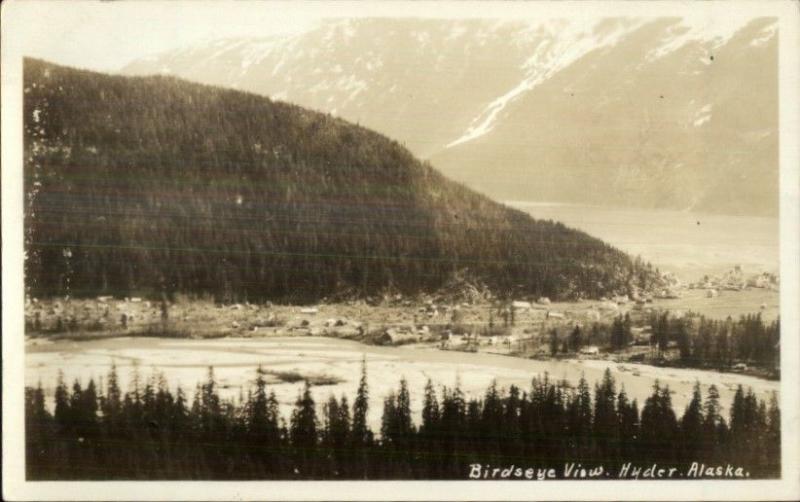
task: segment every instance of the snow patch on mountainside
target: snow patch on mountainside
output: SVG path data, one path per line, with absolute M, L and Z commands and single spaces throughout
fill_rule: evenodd
M 778 28 L 777 22 L 764 27 L 759 34 L 758 38 L 752 40 L 749 45 L 753 47 L 758 47 L 763 46 L 767 43 L 776 35 Z
M 707 49 L 713 51 L 725 44 L 742 28 L 753 18 L 731 15 L 724 17 L 713 17 L 703 16 L 678 18 L 672 25 L 667 28 L 666 34 L 661 41 L 661 45 L 650 51 L 645 58 L 649 63 L 669 55 L 692 43 L 700 43 L 705 45 Z
M 476 117 L 463 135 L 445 146 L 450 148 L 483 136 L 494 128 L 499 115 L 509 104 L 536 87 L 590 52 L 596 50 L 613 47 L 628 34 L 641 26 L 643 21 L 620 23 L 608 30 L 597 30 L 597 25 L 579 25 L 569 21 L 561 20 L 533 27 L 528 31 L 529 39 L 536 45 L 531 56 L 522 65 L 524 77 L 520 83 L 502 95 L 490 102 L 481 114 Z
M 695 114 L 692 120 L 692 125 L 695 127 L 699 127 L 706 123 L 710 121 L 711 117 L 712 104 L 707 104 L 698 110 Z
M 242 46 L 241 53 L 241 62 L 240 66 L 243 71 L 252 66 L 256 66 L 271 55 L 272 51 L 277 44 L 278 40 L 273 39 L 267 40 L 249 43 Z
M 349 93 L 344 100 L 343 103 L 347 103 L 352 101 L 362 92 L 367 89 L 368 85 L 365 81 L 357 78 L 352 74 L 345 77 L 339 78 L 336 83 L 339 90 Z

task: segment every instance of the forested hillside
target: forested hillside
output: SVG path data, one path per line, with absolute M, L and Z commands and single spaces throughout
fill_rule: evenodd
M 389 291 L 408 293 L 436 290 L 458 271 L 484 283 L 497 294 L 546 295 L 556 297 L 595 296 L 651 286 L 658 276 L 651 268 L 592 237 L 551 221 L 536 221 L 444 178 L 428 165 L 418 161 L 401 145 L 369 130 L 326 115 L 251 94 L 190 83 L 169 77 L 121 77 L 76 70 L 29 59 L 25 64 L 26 283 L 32 295 L 158 294 L 168 293 L 210 294 L 223 301 L 255 300 L 314 301 L 336 294 L 363 296 Z

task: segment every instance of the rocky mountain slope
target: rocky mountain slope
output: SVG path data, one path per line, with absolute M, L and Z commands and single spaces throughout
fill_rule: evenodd
M 201 82 L 251 91 L 340 116 L 398 139 L 414 153 L 427 159 L 449 176 L 500 200 L 540 200 L 683 209 L 746 214 L 775 215 L 778 207 L 777 112 L 777 27 L 775 19 L 736 19 L 721 20 L 674 18 L 631 19 L 611 18 L 587 24 L 581 20 L 534 21 L 410 19 L 350 19 L 325 22 L 303 34 L 281 37 L 219 40 L 134 61 L 122 70 L 127 74 L 170 74 Z

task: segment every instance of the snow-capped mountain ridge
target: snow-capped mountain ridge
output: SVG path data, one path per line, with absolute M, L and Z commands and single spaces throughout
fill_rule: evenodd
M 322 22 L 308 31 L 290 36 L 223 40 L 136 61 L 124 68 L 126 74 L 168 73 L 192 80 L 255 92 L 335 114 L 396 138 L 450 176 L 498 198 L 514 198 L 625 204 L 683 208 L 692 203 L 705 210 L 773 214 L 777 209 L 777 20 L 731 18 L 724 20 L 700 18 L 612 18 L 595 21 L 558 19 L 541 21 L 398 19 L 351 19 Z M 729 188 L 729 195 L 713 194 L 719 178 Z M 504 174 L 486 179 L 487 169 Z
M 480 115 L 474 119 L 467 130 L 462 136 L 446 145 L 447 148 L 475 139 L 491 131 L 499 115 L 508 104 L 593 50 L 599 50 L 616 44 L 626 33 L 643 25 L 641 21 L 610 31 L 597 33 L 597 30 L 585 31 L 585 27 L 562 20 L 540 26 L 531 30 L 537 35 L 544 38 L 535 46 L 533 54 L 523 63 L 522 67 L 525 73 L 523 80 L 506 93 L 494 99 Z

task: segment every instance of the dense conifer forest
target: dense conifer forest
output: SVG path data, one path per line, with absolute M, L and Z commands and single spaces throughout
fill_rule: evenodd
M 26 228 L 26 283 L 32 295 L 169 295 L 177 293 L 212 296 L 220 301 L 271 300 L 304 302 L 339 296 L 362 297 L 389 291 L 411 294 L 435 290 L 455 274 L 466 271 L 497 294 L 543 295 L 560 298 L 593 297 L 651 287 L 659 276 L 651 267 L 583 233 L 551 221 L 537 221 L 444 178 L 429 165 L 415 159 L 402 145 L 364 128 L 333 117 L 247 93 L 194 84 L 169 77 L 130 78 L 77 70 L 28 59 L 24 69 Z
M 644 325 L 649 329 L 649 335 L 635 340 L 630 314 L 616 316 L 610 323 L 597 322 L 584 326 L 579 325 L 551 328 L 547 336 L 550 354 L 554 356 L 578 353 L 582 347 L 596 345 L 613 352 L 627 349 L 632 345 L 649 345 L 653 362 L 664 361 L 669 356 L 672 363 L 684 366 L 729 371 L 739 363 L 765 369 L 771 378 L 780 378 L 780 319 L 770 322 L 763 320 L 760 313 L 744 315 L 735 320 L 730 317 L 724 320 L 711 319 L 691 313 L 679 317 L 671 315 L 669 311 L 652 312 Z
M 366 420 L 370 403 L 365 365 L 355 398 L 330 396 L 324 403 L 315 403 L 307 383 L 298 396 L 288 423 L 281 415 L 275 395 L 268 389 L 261 368 L 247 395 L 232 403 L 221 400 L 212 368 L 206 382 L 198 387 L 191 402 L 180 388 L 173 393 L 162 378 L 152 377 L 145 385 L 136 377 L 129 392 L 121 391 L 114 366 L 103 385 L 74 383 L 70 390 L 62 378 L 56 390 L 54 413 L 48 412 L 42 388 L 26 388 L 26 462 L 28 479 L 132 479 L 468 479 L 476 467 L 554 468 L 558 478 L 571 477 L 564 466 L 575 463 L 591 470 L 603 465 L 604 479 L 615 479 L 625 463 L 674 467 L 681 474 L 672 479 L 717 476 L 716 466 L 739 468 L 741 475 L 756 478 L 780 476 L 780 411 L 775 394 L 767 404 L 739 386 L 728 414 L 722 412 L 717 389 L 712 385 L 703 397 L 698 383 L 686 410 L 674 410 L 669 388 L 656 385 L 644 404 L 630 399 L 608 372 L 592 389 L 583 377 L 576 387 L 544 376 L 534 378 L 529 389 L 489 387 L 481 399 L 466 399 L 458 385 L 436 391 L 430 381 L 425 388 L 420 423 L 415 423 L 410 406 L 410 390 L 403 379 L 398 389 L 384 400 L 380 431 L 372 431 Z M 713 466 L 710 474 L 698 465 Z
M 667 351 L 671 341 L 677 345 L 680 362 L 690 366 L 723 370 L 729 369 L 738 363 L 744 363 L 768 369 L 777 377 L 780 373 L 780 319 L 766 323 L 759 314 L 750 314 L 742 316 L 736 321 L 730 318 L 723 320 L 706 319 L 702 316 L 691 318 L 671 318 L 667 312 L 653 315 L 650 322 L 652 327 L 651 344 L 661 353 Z

